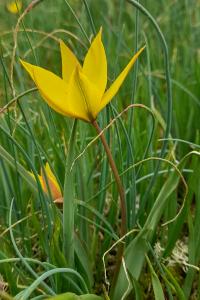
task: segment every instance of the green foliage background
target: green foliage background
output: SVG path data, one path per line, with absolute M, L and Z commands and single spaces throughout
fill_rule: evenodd
M 6 1 L 0 2 L 0 107 L 4 107 L 11 101 L 12 105 L 0 112 L 0 281 L 0 288 L 18 299 L 44 299 L 48 296 L 71 291 L 79 295 L 91 293 L 114 299 L 150 299 L 197 299 L 200 288 L 199 271 L 200 249 L 200 165 L 199 160 L 200 66 L 200 4 L 199 0 L 138 1 L 112 0 L 64 1 L 42 0 L 23 18 L 16 33 L 15 29 L 19 16 L 10 14 L 6 9 Z M 63 228 L 62 207 L 57 207 L 49 195 L 44 194 L 39 183 L 34 181 L 27 171 L 31 171 L 37 176 L 43 164 L 48 161 L 63 191 L 66 159 L 73 120 L 59 115 L 49 108 L 42 100 L 34 85 L 19 63 L 19 57 L 61 75 L 59 39 L 64 39 L 82 62 L 92 37 L 103 26 L 103 39 L 108 61 L 109 84 L 115 79 L 137 49 L 146 44 L 146 49 L 136 64 L 117 95 L 97 118 L 102 129 L 131 103 L 139 103 L 148 107 L 153 115 L 143 107 L 129 109 L 116 120 L 105 133 L 126 191 L 127 215 L 127 232 L 125 256 L 125 267 L 121 269 L 117 283 L 110 291 L 105 281 L 102 258 L 106 251 L 119 239 L 120 209 L 117 190 L 100 139 L 87 146 L 96 136 L 94 129 L 88 124 L 78 120 L 75 149 L 75 157 L 83 153 L 73 166 L 73 185 L 75 196 L 74 208 L 75 228 L 74 240 L 75 250 L 75 263 L 73 271 L 63 252 Z M 107 279 L 112 282 L 116 257 L 116 247 L 105 256 Z M 170 103 L 170 88 L 166 80 L 166 66 L 170 65 L 170 79 L 172 90 L 172 110 Z M 164 48 L 161 37 L 154 24 L 158 24 L 164 36 L 168 49 Z M 139 3 L 150 13 L 145 15 L 132 4 Z M 30 1 L 23 1 L 23 10 L 27 7 Z M 12 61 L 14 45 L 16 50 L 13 66 Z M 163 140 L 169 128 L 168 140 Z M 130 294 L 125 294 L 128 286 Z M 171 219 L 169 224 L 162 226 Z

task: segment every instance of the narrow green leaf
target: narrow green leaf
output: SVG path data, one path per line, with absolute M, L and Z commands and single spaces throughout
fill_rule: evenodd
M 103 300 L 103 298 L 102 297 L 91 294 L 84 294 L 86 295 L 81 295 L 80 298 L 80 300 Z
M 142 288 L 138 281 L 129 273 L 129 277 L 134 291 L 135 300 L 142 300 L 143 298 L 142 292 Z
M 77 124 L 77 120 L 75 120 L 73 126 L 71 133 L 68 152 L 65 173 L 64 188 L 64 192 L 63 215 L 63 249 L 67 262 L 70 267 L 74 267 L 74 214 L 75 208 L 74 193 L 73 174 L 73 170 L 71 170 L 72 163 L 74 158 L 75 144 L 76 132 Z
M 155 271 L 154 270 L 152 265 L 148 257 L 146 255 L 146 259 L 150 269 L 151 276 L 152 282 L 155 298 L 155 300 L 165 300 L 165 296 L 164 295 L 162 286 L 158 277 Z
M 40 276 L 27 288 L 23 291 L 19 293 L 16 297 L 17 300 L 21 299 L 26 300 L 30 299 L 30 296 L 44 280 L 53 275 L 59 273 L 65 273 L 72 277 L 74 281 L 79 283 L 79 286 L 83 288 L 83 292 L 88 292 L 88 290 L 84 280 L 80 274 L 74 270 L 69 268 L 58 268 L 47 271 Z
M 18 162 L 17 161 L 17 165 L 18 171 L 22 177 L 27 183 L 30 188 L 34 191 L 37 192 L 38 190 L 36 182 L 23 166 Z M 0 144 L 0 157 L 15 170 L 16 168 L 16 164 L 14 159 Z
M 103 298 L 92 294 L 87 294 L 79 296 L 74 294 L 75 293 L 65 293 L 54 297 L 52 297 L 49 299 L 56 300 L 103 300 Z
M 161 266 L 164 268 L 166 275 L 171 283 L 172 283 L 174 288 L 176 292 L 176 294 L 179 300 L 186 300 L 186 298 L 183 291 L 180 286 L 176 279 L 170 271 L 163 265 Z
M 79 296 L 78 296 L 73 293 L 63 293 L 65 294 L 58 295 L 54 297 L 49 298 L 49 299 L 56 300 L 79 300 Z

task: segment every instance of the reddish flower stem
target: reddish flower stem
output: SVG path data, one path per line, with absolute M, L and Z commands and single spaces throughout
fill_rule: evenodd
M 106 152 L 110 166 L 112 170 L 117 186 L 120 198 L 121 214 L 121 236 L 124 236 L 126 233 L 126 213 L 125 194 L 124 189 L 121 180 L 114 160 L 113 159 L 111 151 L 104 135 L 104 134 L 96 121 L 92 123 L 96 130 L 99 135 L 100 133 L 100 138 Z M 121 264 L 121 261 L 124 249 L 124 244 L 120 242 L 117 255 L 117 262 L 115 270 L 114 277 L 112 283 L 112 288 L 115 286 L 120 268 Z

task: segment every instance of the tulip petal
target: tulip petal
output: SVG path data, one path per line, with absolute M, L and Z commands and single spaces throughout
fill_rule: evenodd
M 15 14 L 19 13 L 22 8 L 22 1 L 20 0 L 16 0 L 14 1 L 15 0 L 8 2 L 7 6 L 6 6 L 8 11 L 13 14 Z
M 72 74 L 72 73 L 77 66 L 79 66 L 81 69 L 81 66 L 78 60 L 71 50 L 65 44 L 61 39 L 60 42 L 60 46 L 62 61 L 62 76 L 63 80 L 67 82 L 68 83 Z
M 45 168 L 45 169 L 48 179 L 50 179 L 54 185 L 56 189 L 59 193 L 61 196 L 61 192 L 60 187 L 55 176 L 51 170 L 51 169 L 48 163 L 46 163 Z
M 51 191 L 52 196 L 53 200 L 57 199 L 62 197 L 61 191 L 56 179 L 50 168 L 48 162 L 45 167 L 45 170 L 48 183 L 50 191 Z M 46 179 L 43 173 L 43 171 L 41 171 L 42 177 L 42 179 L 44 190 L 47 194 L 48 190 L 46 183 Z
M 59 198 L 58 198 L 53 201 L 55 204 L 63 204 L 63 197 Z
M 41 175 L 38 174 L 38 178 L 40 182 L 42 188 L 44 192 L 46 192 L 44 182 Z M 34 174 L 33 177 L 35 178 Z
M 96 119 L 98 110 L 99 110 L 99 106 L 101 101 L 102 94 L 99 90 L 85 75 L 81 70 L 79 70 L 78 75 L 77 73 L 79 82 L 82 92 L 83 93 L 87 103 L 87 107 L 89 112 L 90 117 L 90 121 L 92 122 Z
M 61 114 L 66 116 L 78 118 L 89 121 L 85 117 L 85 109 L 82 99 L 75 97 L 72 92 L 70 97 L 68 97 L 68 91 L 69 85 L 63 80 L 59 77 L 53 73 L 47 70 L 30 64 L 23 61 L 21 61 L 26 70 L 27 70 L 34 81 L 39 90 L 41 95 L 48 104 L 50 106 L 56 111 Z
M 76 111 L 78 106 L 82 110 L 82 114 L 84 114 L 83 120 L 90 122 L 94 121 L 96 117 L 97 106 L 98 107 L 100 103 L 101 96 L 99 92 L 96 88 L 78 68 L 76 68 L 72 76 L 69 84 L 68 93 L 68 97 L 67 101 L 71 101 L 71 105 L 72 103 L 74 111 Z M 71 98 L 72 99 L 74 99 L 73 104 Z
M 112 85 L 110 87 L 105 93 L 102 98 L 100 108 L 98 112 L 104 108 L 111 100 L 116 94 L 121 86 L 126 77 L 137 59 L 141 53 L 144 49 L 146 47 L 143 47 L 135 54 L 128 64 L 116 79 Z
M 35 77 L 36 74 L 41 71 L 42 72 L 47 74 L 47 81 L 49 76 L 52 77 L 58 77 L 55 79 L 60 79 L 55 81 L 62 81 L 59 77 L 49 71 L 31 64 L 24 61 L 20 60 L 21 63 L 26 70 L 28 72 L 32 79 L 35 83 L 38 88 L 40 93 L 42 96 L 51 107 L 59 113 L 66 115 L 66 113 L 64 113 L 62 109 L 61 109 L 50 100 L 48 96 L 47 98 L 45 91 L 43 93 L 43 89 L 37 84 L 37 81 Z M 46 82 L 44 83 L 43 84 L 45 88 L 48 89 L 48 86 L 52 84 L 47 82 Z M 57 99 L 59 95 L 56 93 L 56 98 L 53 100 Z M 66 93 L 67 93 L 66 91 L 64 96 L 63 94 L 62 96 L 66 98 Z M 66 86 L 68 85 L 65 85 L 65 90 L 67 90 Z M 59 92 L 61 92 L 60 88 L 59 87 Z M 43 81 L 44 82 L 44 80 L 42 80 L 41 85 Z M 50 81 L 52 81 L 51 79 Z M 64 81 L 63 82 L 64 84 Z M 62 86 L 62 83 L 61 84 Z
M 93 84 L 97 87 L 99 91 L 103 94 L 105 90 L 107 82 L 107 63 L 105 51 L 103 44 L 101 40 L 102 31 L 102 27 L 99 32 L 95 38 L 94 39 L 88 51 L 84 61 L 83 68 L 83 72 Z
M 34 82 L 34 75 L 33 71 L 34 65 L 28 63 L 20 59 L 20 62 L 27 72 L 28 72 Z
M 44 191 L 44 186 L 43 182 L 42 177 L 41 175 L 37 174 L 37 176 L 41 185 L 41 186 Z M 34 173 L 27 171 L 30 176 L 36 181 L 36 179 Z

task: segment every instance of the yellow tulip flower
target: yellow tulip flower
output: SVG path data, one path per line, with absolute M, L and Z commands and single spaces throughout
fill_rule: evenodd
M 63 203 L 63 199 L 62 195 L 61 190 L 57 181 L 56 178 L 52 172 L 48 163 L 47 162 L 44 168 L 45 168 L 46 177 L 45 177 L 43 172 L 41 169 L 41 175 L 38 174 L 38 177 L 41 184 L 42 188 L 45 193 L 48 193 L 48 189 L 47 186 L 45 178 L 46 180 L 47 178 L 48 185 L 53 199 L 54 203 L 59 203 L 57 204 Z M 30 175 L 35 178 L 33 174 L 31 172 Z
M 28 72 L 38 88 L 42 97 L 54 110 L 63 115 L 80 119 L 93 123 L 96 119 L 99 112 L 108 104 L 118 91 L 123 82 L 139 55 L 143 51 L 144 47 L 139 50 L 133 57 L 125 68 L 106 91 L 107 81 L 107 61 L 104 47 L 101 39 L 102 33 L 102 28 L 95 37 L 87 53 L 82 67 L 81 65 L 71 50 L 65 45 L 63 41 L 60 41 L 60 45 L 62 60 L 62 78 L 43 68 L 33 65 L 21 60 L 21 63 Z
M 13 14 L 17 14 L 22 8 L 22 1 L 18 0 L 14 1 L 7 2 L 9 3 L 6 5 L 8 11 Z

